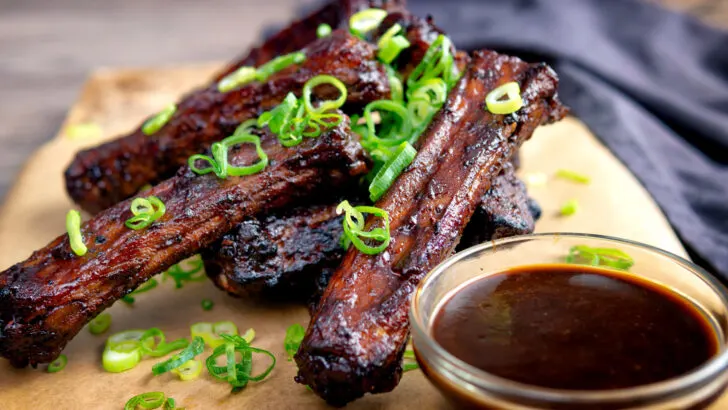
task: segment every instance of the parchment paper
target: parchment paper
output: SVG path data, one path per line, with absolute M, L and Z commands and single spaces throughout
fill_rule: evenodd
M 43 366 L 36 369 L 14 369 L 0 358 L 0 409 L 121 409 L 130 396 L 149 391 L 163 391 L 187 409 L 314 409 L 326 407 L 317 396 L 292 380 L 296 372 L 295 363 L 287 361 L 282 344 L 286 327 L 294 323 L 307 324 L 308 316 L 303 307 L 265 304 L 232 298 L 219 291 L 209 282 L 189 284 L 177 291 L 171 282 L 162 282 L 159 287 L 139 296 L 132 308 L 119 302 L 109 309 L 113 319 L 112 327 L 107 335 L 93 336 L 85 328 L 65 349 L 69 364 L 62 372 L 47 374 Z M 129 130 L 147 115 L 176 100 L 180 94 L 209 78 L 218 65 L 181 68 L 101 71 L 92 75 L 58 136 L 39 150 L 25 166 L 0 213 L 0 270 L 26 258 L 30 253 L 64 232 L 65 214 L 73 205 L 65 194 L 62 173 L 76 151 Z M 613 235 L 648 243 L 682 255 L 684 251 L 662 214 L 642 187 L 578 120 L 569 118 L 558 124 L 541 128 L 522 150 L 523 174 L 544 173 L 550 177 L 544 187 L 530 187 L 530 192 L 542 205 L 544 214 L 537 226 L 539 232 L 556 231 L 585 232 Z M 106 337 L 111 333 L 134 328 L 160 327 L 171 338 L 189 336 L 189 325 L 195 322 L 233 320 L 241 330 L 251 327 L 258 333 L 254 345 L 271 350 L 278 359 L 278 364 L 269 378 L 259 383 L 253 383 L 239 394 L 230 394 L 228 385 L 213 380 L 205 373 L 196 381 L 182 382 L 173 375 L 152 376 L 151 367 L 158 359 L 147 359 L 133 370 L 120 374 L 105 373 L 101 367 L 101 354 Z M 349 409 L 442 409 L 448 406 L 418 370 L 406 374 L 393 393 L 369 396 L 350 405 Z M 592 176 L 592 184 L 582 185 L 552 178 L 557 168 L 568 168 Z M 71 124 L 92 123 L 100 127 L 99 135 L 71 138 L 67 132 Z M 580 202 L 580 211 L 568 218 L 558 216 L 560 206 L 571 197 Z M 203 311 L 199 303 L 205 297 L 216 303 L 212 311 Z M 258 369 L 267 364 L 266 359 L 259 359 Z

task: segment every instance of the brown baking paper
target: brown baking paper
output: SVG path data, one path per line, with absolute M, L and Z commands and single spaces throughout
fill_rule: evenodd
M 176 399 L 178 406 L 190 409 L 309 409 L 326 408 L 323 402 L 309 390 L 293 381 L 296 370 L 295 363 L 287 361 L 283 346 L 285 328 L 294 323 L 307 324 L 308 315 L 302 306 L 264 304 L 233 298 L 218 290 L 209 282 L 191 283 L 179 290 L 168 280 L 149 292 L 139 295 L 133 307 L 118 302 L 108 310 L 113 318 L 112 328 L 106 335 L 94 336 L 85 329 L 63 350 L 68 358 L 68 366 L 59 373 L 47 374 L 43 365 L 36 369 L 13 369 L 4 359 L 0 359 L 0 409 L 121 409 L 129 398 L 142 392 L 161 391 Z M 84 147 L 95 145 L 135 127 L 141 119 L 176 100 L 181 93 L 205 81 L 217 66 L 198 66 L 182 68 L 135 70 L 108 70 L 95 73 L 88 82 L 59 135 L 39 150 L 25 166 L 0 213 L 0 270 L 26 258 L 30 253 L 65 231 L 65 213 L 74 206 L 65 194 L 62 173 L 75 152 Z M 545 186 L 530 186 L 530 192 L 542 205 L 544 213 L 537 226 L 538 231 L 586 232 L 618 236 L 651 244 L 684 256 L 685 252 L 659 209 L 638 182 L 589 132 L 577 119 L 569 118 L 558 124 L 541 128 L 524 147 L 522 175 L 544 173 L 549 177 Z M 185 382 L 170 374 L 152 377 L 151 366 L 161 359 L 145 359 L 136 369 L 120 374 L 105 373 L 101 366 L 101 352 L 108 334 L 135 328 L 160 327 L 169 338 L 189 337 L 189 326 L 195 322 L 231 320 L 242 330 L 252 327 L 258 333 L 253 345 L 273 351 L 279 361 L 270 377 L 262 382 L 250 384 L 244 391 L 232 395 L 227 384 L 215 381 L 205 372 L 198 380 Z M 392 393 L 368 396 L 349 405 L 349 409 L 442 409 L 448 406 L 418 370 L 406 374 Z M 552 178 L 558 168 L 566 168 L 591 175 L 592 184 L 584 185 Z M 580 211 L 568 218 L 558 216 L 561 205 L 572 197 L 579 201 Z M 97 124 L 84 136 L 71 137 L 68 126 L 86 123 Z M 204 297 L 215 302 L 212 311 L 202 311 L 200 303 Z M 262 369 L 269 359 L 260 357 L 255 368 Z

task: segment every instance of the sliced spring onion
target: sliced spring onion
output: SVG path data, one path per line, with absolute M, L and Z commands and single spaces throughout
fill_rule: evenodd
M 167 123 L 177 110 L 177 106 L 174 104 L 170 104 L 161 111 L 145 122 L 142 127 L 142 131 L 144 134 L 149 136 L 154 134 L 158 131 Z
M 346 86 L 340 80 L 333 76 L 327 75 L 318 75 L 305 82 L 303 90 L 303 100 L 306 111 L 313 114 L 321 114 L 327 111 L 338 109 L 346 102 L 347 94 Z M 314 108 L 311 100 L 312 96 L 312 90 L 321 85 L 330 85 L 336 88 L 339 93 L 339 97 L 335 100 L 330 100 L 322 101 L 318 107 Z
M 379 253 L 386 249 L 391 239 L 390 235 L 389 216 L 387 212 L 379 208 L 368 206 L 362 206 L 352 207 L 346 200 L 338 205 L 336 210 L 338 214 L 344 213 L 345 215 L 343 222 L 344 234 L 351 243 L 361 252 L 365 254 L 371 255 Z M 364 213 L 368 213 L 381 219 L 383 227 L 375 227 L 368 231 L 365 230 L 365 220 Z M 371 246 L 364 242 L 364 240 L 379 242 L 377 246 Z
M 396 146 L 409 139 L 411 135 L 412 125 L 407 109 L 402 104 L 387 100 L 378 100 L 367 104 L 364 110 L 364 115 L 367 126 L 367 134 L 361 144 L 367 148 L 377 148 L 381 146 L 389 147 Z M 375 117 L 372 115 L 375 111 L 379 113 L 380 117 L 386 116 L 387 121 L 382 120 L 380 124 L 380 129 L 376 130 Z
M 397 72 L 388 65 L 387 66 L 388 77 L 391 93 L 391 100 L 395 102 L 403 104 L 404 100 L 403 84 Z M 352 118 L 352 125 L 354 122 Z
M 252 328 L 250 328 L 246 330 L 246 331 L 241 337 L 248 343 L 252 343 L 252 342 L 255 338 L 256 334 L 255 330 Z
M 379 170 L 369 186 L 370 198 L 371 202 L 376 202 L 389 188 L 395 180 L 407 166 L 409 166 L 418 152 L 405 140 L 397 149 L 389 161 Z
M 181 380 L 186 381 L 193 380 L 199 377 L 202 371 L 202 362 L 198 360 L 193 359 L 186 362 L 179 367 L 172 370 L 172 373 L 176 374 Z
M 635 262 L 631 256 L 625 252 L 614 248 L 592 248 L 585 245 L 578 245 L 570 248 L 569 254 L 566 258 L 566 263 L 587 264 L 595 266 L 603 265 L 622 270 L 627 270 L 633 266 Z
M 591 180 L 588 176 L 574 171 L 563 169 L 559 169 L 556 173 L 556 177 L 569 180 L 578 183 L 585 184 L 589 184 Z
M 520 87 L 518 83 L 514 81 L 502 85 L 489 92 L 485 100 L 488 111 L 494 114 L 509 114 L 514 113 L 520 109 L 523 105 L 523 100 L 520 93 Z
M 214 302 L 208 299 L 203 299 L 201 303 L 201 306 L 203 310 L 208 311 L 212 310 L 212 309 L 214 306 Z
M 169 399 L 168 397 L 163 407 L 163 410 L 169 410 L 176 409 L 176 403 L 174 399 L 170 397 Z M 180 409 L 183 410 L 185 409 Z
M 403 50 L 407 48 L 411 45 L 407 38 L 398 34 L 402 29 L 401 25 L 397 24 L 392 25 L 378 41 L 378 46 L 379 50 L 377 55 L 380 60 L 386 64 L 390 64 L 399 54 Z
M 66 227 L 69 239 L 71 250 L 78 256 L 84 256 L 87 252 L 87 248 L 84 244 L 80 226 L 81 226 L 81 220 L 80 213 L 75 210 L 69 210 L 66 217 Z
M 219 178 L 224 179 L 230 176 L 242 176 L 254 174 L 259 172 L 267 166 L 268 162 L 268 155 L 263 151 L 259 137 L 255 135 L 247 133 L 237 133 L 221 141 L 212 144 L 211 149 L 213 156 L 212 158 L 206 155 L 196 154 L 188 158 L 188 165 L 191 170 L 199 175 L 203 175 L 212 172 L 216 174 Z M 256 151 L 259 157 L 259 161 L 248 166 L 235 166 L 228 163 L 228 150 L 235 145 L 249 143 L 254 144 Z M 199 169 L 196 165 L 197 161 L 203 161 L 208 162 L 209 167 Z
M 102 365 L 105 371 L 113 373 L 118 373 L 126 371 L 136 367 L 141 360 L 141 354 L 138 342 L 136 348 L 132 348 L 132 343 L 114 348 L 106 348 L 103 353 L 102 358 Z
M 208 346 L 214 348 L 224 343 L 221 335 L 238 335 L 238 328 L 232 321 L 221 321 L 214 323 L 202 322 L 193 324 L 190 329 L 192 337 L 201 337 Z
M 381 9 L 372 8 L 363 10 L 356 13 L 351 16 L 349 22 L 350 31 L 355 35 L 360 36 L 360 37 L 372 31 L 378 27 L 387 15 L 386 11 Z
M 578 211 L 579 207 L 578 201 L 575 199 L 570 199 L 563 204 L 560 210 L 561 215 L 566 216 L 570 216 L 574 214 Z
M 226 342 L 214 350 L 212 355 L 206 359 L 206 366 L 211 376 L 219 380 L 225 381 L 231 384 L 234 392 L 240 390 L 246 386 L 249 381 L 260 381 L 267 377 L 275 366 L 276 362 L 276 358 L 271 352 L 261 349 L 253 347 L 244 339 L 239 336 L 233 335 L 222 335 Z M 266 355 L 270 358 L 272 362 L 270 366 L 260 374 L 255 376 L 251 375 L 252 371 L 252 363 L 253 353 L 258 353 Z M 224 367 L 217 365 L 217 358 L 224 356 L 226 360 Z M 241 357 L 240 363 L 236 360 L 237 353 L 240 353 Z
M 171 357 L 170 359 L 156 364 L 152 367 L 152 373 L 156 376 L 177 368 L 183 365 L 187 362 L 193 359 L 198 355 L 202 353 L 204 349 L 204 340 L 200 337 L 194 337 L 192 341 L 185 349 Z
M 157 287 L 158 283 L 156 279 L 152 278 L 146 282 L 141 285 L 136 289 L 121 298 L 122 302 L 130 305 L 135 302 L 134 296 L 138 295 L 142 293 L 147 292 L 152 289 Z
M 137 230 L 144 229 L 160 218 L 165 214 L 166 210 L 165 204 L 156 196 L 150 196 L 146 198 L 136 198 L 131 202 L 130 211 L 132 212 L 133 216 L 125 221 L 126 228 Z
M 304 337 L 305 333 L 305 328 L 297 323 L 292 325 L 287 328 L 286 333 L 284 340 L 284 348 L 288 355 L 288 361 L 291 361 L 296 353 Z
M 124 410 L 152 409 L 156 409 L 166 404 L 166 398 L 164 393 L 160 392 L 148 392 L 132 397 L 125 405 Z
M 175 287 L 179 289 L 183 287 L 185 282 L 195 282 L 204 281 L 206 277 L 204 269 L 204 263 L 198 254 L 173 266 L 163 273 L 162 279 L 171 278 L 175 283 Z
M 89 322 L 89 326 L 88 328 L 90 333 L 96 335 L 102 334 L 108 330 L 111 324 L 112 318 L 109 313 L 104 312 L 97 316 Z
M 257 81 L 261 82 L 266 81 L 268 77 L 294 64 L 299 64 L 305 61 L 306 57 L 305 52 L 298 51 L 277 57 L 270 61 L 258 67 L 255 77 Z
M 49 364 L 47 368 L 47 372 L 50 373 L 54 373 L 58 372 L 62 370 L 66 367 L 68 361 L 66 355 L 62 354 L 61 355 Z
M 145 331 L 142 335 L 140 339 L 141 350 L 143 354 L 155 357 L 160 357 L 165 356 L 173 351 L 185 348 L 189 345 L 188 340 L 183 338 L 167 343 L 165 334 L 159 328 L 152 328 Z
M 225 93 L 256 80 L 256 71 L 255 67 L 243 66 L 234 71 L 223 78 L 217 83 L 217 88 L 220 93 Z
M 429 47 L 423 58 L 409 76 L 407 82 L 408 89 L 413 91 L 417 89 L 418 84 L 429 79 L 440 77 L 450 86 L 457 80 L 456 69 L 452 52 L 452 44 L 448 37 L 441 34 L 437 38 Z
M 316 32 L 318 38 L 322 38 L 330 35 L 332 31 L 332 29 L 330 25 L 324 23 L 319 25 Z

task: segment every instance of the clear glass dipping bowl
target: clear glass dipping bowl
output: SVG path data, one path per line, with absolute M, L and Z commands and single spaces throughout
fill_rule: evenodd
M 596 235 L 568 233 L 553 233 L 520 236 L 478 245 L 458 253 L 438 266 L 425 277 L 412 298 L 410 312 L 413 344 L 418 361 L 428 378 L 459 408 L 532 409 L 674 409 L 703 408 L 720 396 L 728 381 L 728 292 L 716 279 L 694 264 L 678 256 L 651 246 L 626 240 Z M 577 245 L 584 245 L 596 248 L 617 248 L 631 255 L 635 262 L 628 272 L 666 286 L 694 304 L 712 326 L 719 342 L 719 352 L 700 367 L 679 377 L 656 383 L 624 389 L 585 391 L 558 390 L 524 384 L 499 377 L 467 364 L 443 349 L 431 336 L 431 327 L 435 316 L 442 303 L 467 281 L 522 265 L 563 263 L 570 248 Z

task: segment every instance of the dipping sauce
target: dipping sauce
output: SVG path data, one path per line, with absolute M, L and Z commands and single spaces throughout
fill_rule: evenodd
M 523 383 L 550 388 L 576 390 L 596 390 L 632 387 L 661 381 L 685 374 L 703 364 L 718 352 L 718 342 L 714 330 L 703 314 L 687 300 L 663 286 L 629 274 L 595 267 L 570 264 L 547 264 L 526 266 L 472 280 L 457 290 L 436 309 L 431 335 L 443 348 L 466 363 L 498 376 Z

